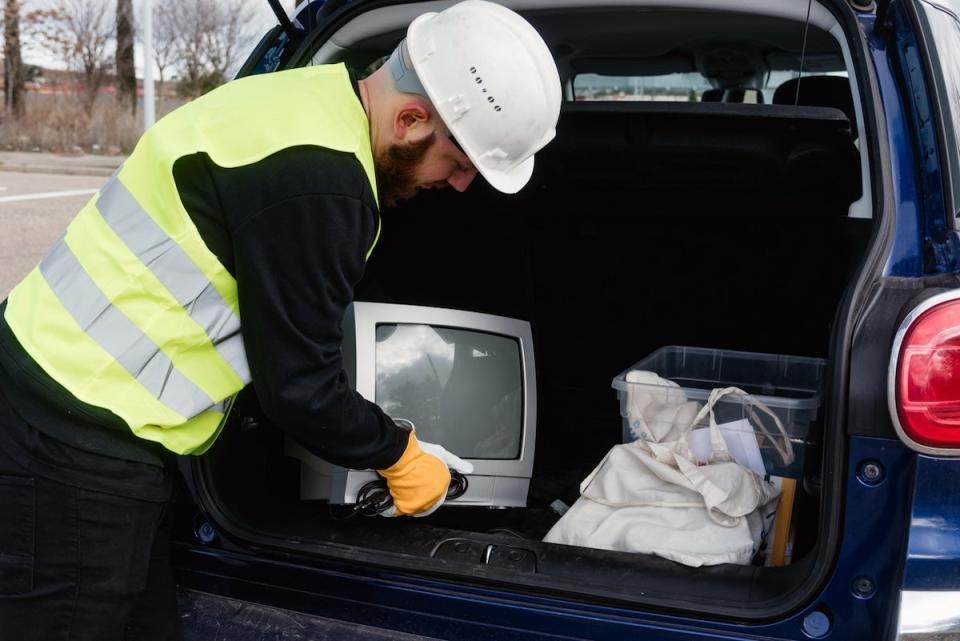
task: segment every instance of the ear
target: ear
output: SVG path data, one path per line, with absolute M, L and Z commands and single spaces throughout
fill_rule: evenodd
M 430 111 L 417 101 L 411 101 L 403 104 L 397 113 L 394 122 L 394 134 L 397 139 L 405 141 L 418 140 L 430 134 L 431 129 L 427 126 L 430 122 Z

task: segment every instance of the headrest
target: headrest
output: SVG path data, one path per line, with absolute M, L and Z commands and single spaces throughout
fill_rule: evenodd
M 712 88 L 704 91 L 701 96 L 701 102 L 715 102 L 738 103 L 744 103 L 748 90 L 740 88 L 727 89 L 719 88 Z M 752 95 L 755 99 L 757 104 L 763 104 L 763 93 L 754 89 L 749 89 L 754 93 Z
M 723 102 L 723 98 L 725 93 L 724 89 L 713 88 L 703 91 L 701 98 L 701 102 Z
M 846 115 L 850 122 L 852 131 L 856 132 L 856 119 L 851 89 L 848 78 L 833 76 L 805 76 L 801 78 L 794 78 L 783 83 L 776 89 L 773 99 L 773 104 L 793 105 L 796 99 L 797 104 L 803 106 L 810 106 L 829 107 L 838 109 Z M 797 100 L 797 86 L 799 82 L 799 97 Z

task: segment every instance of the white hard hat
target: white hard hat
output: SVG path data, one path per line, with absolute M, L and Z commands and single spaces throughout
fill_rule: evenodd
M 408 27 L 405 47 L 410 60 L 404 60 L 399 46 L 394 62 L 408 62 L 438 114 L 470 160 L 493 187 L 504 193 L 515 193 L 527 183 L 533 171 L 534 154 L 555 137 L 562 98 L 559 76 L 554 60 L 542 38 L 528 22 L 510 9 L 484 0 L 465 0 L 439 13 L 427 13 L 416 18 Z

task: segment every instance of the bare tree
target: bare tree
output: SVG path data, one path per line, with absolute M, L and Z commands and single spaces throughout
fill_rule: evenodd
M 201 0 L 208 6 L 208 10 L 218 10 L 217 23 L 208 33 L 207 46 L 207 58 L 210 68 L 224 80 L 228 79 L 233 66 L 239 62 L 239 57 L 247 48 L 250 38 L 249 25 L 254 15 L 248 4 L 242 0 L 231 0 L 227 2 L 218 2 L 218 0 Z
M 198 96 L 226 81 L 234 67 L 239 61 L 239 55 L 248 45 L 251 39 L 249 25 L 253 16 L 252 10 L 244 0 L 170 0 L 167 4 L 173 14 L 177 43 L 175 50 L 181 72 L 180 89 L 183 94 L 190 96 Z
M 85 110 L 90 113 L 112 60 L 109 54 L 109 47 L 113 34 L 113 22 L 106 0 L 60 0 L 59 6 L 31 11 L 25 18 L 31 26 L 32 36 L 49 50 L 58 54 L 70 69 L 81 72 L 83 80 L 83 102 Z
M 216 18 L 202 10 L 203 0 L 192 2 L 188 0 L 173 0 L 170 4 L 178 5 L 175 17 L 178 34 L 177 53 L 179 57 L 180 75 L 179 91 L 186 95 L 195 96 L 204 92 L 203 84 L 207 84 L 206 77 L 208 73 L 205 56 L 207 36 L 208 32 L 213 29 Z
M 253 33 L 250 26 L 254 13 L 248 0 L 165 0 L 154 5 L 153 34 L 154 63 L 158 71 L 158 91 L 162 97 L 163 84 L 174 75 L 179 76 L 178 91 L 188 97 L 196 97 L 226 81 L 241 61 L 239 56 L 249 48 Z M 136 37 L 142 42 L 144 37 L 139 32 Z
M 5 0 L 4 10 L 4 107 L 17 118 L 24 114 L 24 103 L 23 99 L 24 87 L 24 77 L 20 46 L 20 8 L 18 0 Z
M 116 86 L 118 100 L 128 102 L 132 113 L 136 115 L 137 97 L 137 85 L 134 61 L 134 27 L 133 4 L 132 0 L 117 0 L 116 11 Z

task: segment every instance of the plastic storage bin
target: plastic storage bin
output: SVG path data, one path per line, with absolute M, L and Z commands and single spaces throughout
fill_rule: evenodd
M 623 422 L 624 443 L 635 440 L 628 415 L 628 394 L 633 391 L 663 391 L 665 387 L 626 381 L 627 373 L 633 370 L 651 371 L 678 384 L 688 400 L 705 403 L 714 387 L 737 387 L 750 394 L 753 400 L 740 397 L 724 397 L 715 405 L 715 414 L 718 425 L 750 418 L 749 405 L 757 401 L 766 405 L 782 422 L 794 453 L 794 461 L 787 466 L 770 441 L 755 429 L 764 465 L 768 474 L 797 478 L 802 474 L 804 446 L 811 423 L 816 419 L 820 402 L 819 389 L 825 365 L 824 359 L 675 346 L 668 346 L 657 350 L 614 378 L 612 386 L 617 390 Z M 779 434 L 769 416 L 759 409 L 753 409 L 771 433 Z M 709 425 L 707 419 L 693 428 Z

